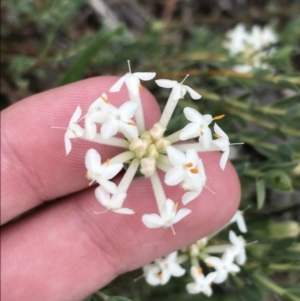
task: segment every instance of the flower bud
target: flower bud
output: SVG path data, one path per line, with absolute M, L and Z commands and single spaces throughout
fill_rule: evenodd
M 150 144 L 148 147 L 147 152 L 147 157 L 148 157 L 152 158 L 157 159 L 159 155 L 159 151 L 158 153 L 156 146 L 154 144 Z
M 153 139 L 157 140 L 163 137 L 164 131 L 165 133 L 166 128 L 162 126 L 158 123 L 155 123 L 153 127 L 151 128 L 149 132 Z
M 149 177 L 153 175 L 153 174 L 156 169 L 156 160 L 153 158 L 142 158 L 140 162 L 141 168 L 141 170 L 140 168 L 141 173 L 145 175 L 145 177 Z
M 171 144 L 169 140 L 162 138 L 160 139 L 155 142 L 155 146 L 156 146 L 159 152 L 165 152 L 167 147 Z

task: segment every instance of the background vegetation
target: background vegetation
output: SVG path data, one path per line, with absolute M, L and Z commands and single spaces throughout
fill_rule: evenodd
M 245 214 L 249 231 L 246 237 L 247 241 L 258 240 L 259 243 L 248 248 L 247 253 L 249 258 L 241 273 L 232 277 L 223 285 L 214 285 L 214 295 L 209 300 L 300 300 L 300 253 L 299 230 L 300 208 L 300 3 L 295 0 L 262 1 L 254 0 L 199 1 L 193 0 L 156 0 L 152 1 L 124 0 L 105 1 L 69 0 L 12 0 L 1 2 L 2 25 L 1 30 L 1 109 L 29 95 L 88 77 L 105 74 L 124 74 L 127 70 L 126 60 L 130 58 L 132 69 L 139 71 L 158 71 L 157 77 L 180 80 L 188 73 L 190 86 L 197 89 L 202 96 L 201 101 L 182 101 L 171 123 L 172 131 L 183 126 L 186 122 L 182 115 L 183 106 L 188 105 L 213 115 L 227 114 L 222 124 L 226 132 L 233 133 L 230 137 L 231 142 L 245 141 L 245 145 L 237 148 L 232 160 L 240 176 L 243 187 L 241 209 L 251 206 Z M 270 25 L 276 30 L 279 38 L 274 55 L 266 60 L 271 68 L 242 74 L 231 71 L 235 61 L 222 46 L 224 41 L 224 33 L 242 21 L 250 28 L 253 24 Z M 204 295 L 189 296 L 185 290 L 185 284 L 190 281 L 188 276 L 170 281 L 166 286 L 151 288 L 141 279 L 136 282 L 132 280 L 141 275 L 141 271 L 137 271 L 120 277 L 103 290 L 107 296 L 120 295 L 136 301 L 159 300 L 208 300 Z M 155 95 L 163 108 L 166 97 L 165 92 L 155 86 L 147 85 Z M 102 300 L 106 298 L 102 293 L 97 293 L 86 300 Z M 221 232 L 219 239 L 225 239 Z

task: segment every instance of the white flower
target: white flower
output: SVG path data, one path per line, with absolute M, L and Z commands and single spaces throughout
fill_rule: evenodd
M 105 109 L 108 102 L 107 97 L 107 96 L 104 92 L 100 97 L 95 100 L 90 106 L 86 115 L 85 116 L 85 126 L 87 137 L 91 140 L 95 137 L 97 130 L 96 122 L 101 124 L 105 122 L 109 116 L 106 110 Z
M 232 223 L 236 222 L 239 229 L 242 233 L 246 233 L 247 232 L 247 228 L 243 214 L 243 211 L 239 210 L 237 210 L 237 211 L 230 221 L 230 223 Z
M 101 157 L 99 153 L 94 149 L 89 149 L 86 154 L 85 159 L 85 165 L 87 169 L 86 177 L 94 182 L 95 181 L 103 187 L 104 189 L 113 194 L 116 193 L 117 185 L 109 180 L 116 176 L 121 170 L 123 168 L 123 164 L 120 163 L 110 164 L 109 160 L 104 164 L 101 165 Z
M 146 81 L 150 80 L 154 78 L 156 74 L 155 72 L 137 72 L 133 73 L 129 72 L 130 73 L 127 73 L 122 77 L 111 87 L 109 91 L 112 92 L 118 92 L 121 88 L 124 83 L 125 83 L 128 89 L 134 96 L 138 96 L 139 94 L 140 84 L 140 80 Z
M 180 209 L 177 213 L 177 209 L 178 203 L 175 204 L 171 199 L 167 199 L 164 203 L 162 207 L 162 211 L 160 216 L 156 214 L 146 214 L 142 216 L 142 220 L 145 225 L 149 228 L 157 228 L 162 227 L 166 228 L 171 227 L 182 219 L 186 216 L 191 213 L 191 210 L 186 208 Z M 175 233 L 173 229 L 174 235 Z
M 218 146 L 223 153 L 221 157 L 220 164 L 221 169 L 225 170 L 224 169 L 225 167 L 229 156 L 230 150 L 230 144 L 229 139 L 225 132 L 215 123 L 214 125 L 215 137 L 216 135 L 217 139 L 213 140 L 213 143 Z
M 203 275 L 202 270 L 203 269 L 192 266 L 190 272 L 195 282 L 191 283 L 188 283 L 186 286 L 188 293 L 193 294 L 202 293 L 209 297 L 210 296 L 212 295 L 212 290 L 211 285 L 213 281 L 216 277 L 218 272 L 214 272 L 210 273 L 206 276 Z
M 125 137 L 129 139 L 133 139 L 138 137 L 138 131 L 134 121 L 130 119 L 134 116 L 134 115 L 139 105 L 138 103 L 132 101 L 128 101 L 121 105 L 121 107 L 117 108 L 111 104 L 107 104 L 106 109 L 108 116 L 106 121 L 102 124 L 101 131 L 101 135 L 104 139 L 108 139 L 116 135 L 119 130 Z
M 231 247 L 232 249 L 232 251 L 235 255 L 235 260 L 237 264 L 242 265 L 245 263 L 247 258 L 246 259 L 245 245 L 245 241 L 243 237 L 244 236 L 237 236 L 232 229 L 229 233 L 229 239 L 233 246 Z
M 183 85 L 183 82 L 179 83 L 177 81 L 173 80 L 163 79 L 158 79 L 160 80 L 155 80 L 158 86 L 165 88 L 172 88 L 172 93 L 171 91 L 172 98 L 177 100 L 183 98 L 185 95 L 187 91 L 194 100 L 202 98 L 201 97 L 201 95 L 197 92 L 188 86 L 187 85 Z
M 226 35 L 227 41 L 224 43 L 224 47 L 228 49 L 231 56 L 234 56 L 244 51 L 246 47 L 246 45 L 249 40 L 250 35 L 249 35 L 244 24 L 238 24 L 234 29 L 227 32 Z
M 111 210 L 116 213 L 123 214 L 134 214 L 134 210 L 127 208 L 122 208 L 123 203 L 127 196 L 126 192 L 122 193 L 113 194 L 111 197 L 110 194 L 106 190 L 101 187 L 97 187 L 95 191 L 95 195 L 98 201 L 109 210 Z
M 143 267 L 146 281 L 151 285 L 155 286 L 158 285 L 164 285 L 170 280 L 171 276 L 179 277 L 183 275 L 184 275 L 185 271 L 176 261 L 177 256 L 177 252 L 173 252 L 164 258 L 157 259 L 153 264 L 150 264 Z
M 182 130 L 179 136 L 180 140 L 187 140 L 192 138 L 199 137 L 199 142 L 201 146 L 205 149 L 208 149 L 212 141 L 212 135 L 211 131 L 209 127 L 210 124 L 213 120 L 212 116 L 208 114 L 204 115 L 201 114 L 196 110 L 192 108 L 188 107 L 187 106 L 184 110 L 185 117 L 192 123 L 187 124 Z
M 196 150 L 192 149 L 188 149 L 185 154 L 182 152 L 171 146 L 167 147 L 167 154 L 170 162 L 174 167 L 167 172 L 165 176 L 165 184 L 172 186 L 182 183 L 182 188 L 188 191 L 184 196 L 182 201 L 186 204 L 195 198 L 201 193 L 202 189 L 206 182 L 206 178 L 202 161 L 198 156 Z
M 70 138 L 71 139 L 83 136 L 84 132 L 80 125 L 76 124 L 79 120 L 82 112 L 80 106 L 78 106 L 72 116 L 70 121 L 66 132 L 64 138 L 66 154 L 68 155 L 71 150 L 72 146 L 71 142 Z
M 213 267 L 216 269 L 217 275 L 215 279 L 212 281 L 215 283 L 220 283 L 224 282 L 227 278 L 228 277 L 228 273 L 236 273 L 240 271 L 240 267 L 234 263 L 233 262 L 235 255 L 230 247 L 224 253 L 221 259 L 217 257 L 211 256 L 208 257 L 204 260 L 208 267 Z
M 235 71 L 242 73 L 250 72 L 254 68 L 252 67 L 258 68 L 267 69 L 269 65 L 263 63 L 263 59 L 268 57 L 274 53 L 275 48 L 265 50 L 265 49 L 278 41 L 277 35 L 271 28 L 267 26 L 262 29 L 260 26 L 254 25 L 249 33 L 244 24 L 239 24 L 232 30 L 231 30 L 226 34 L 227 40 L 224 44 L 224 47 L 228 49 L 231 56 L 240 55 L 243 61 L 247 62 L 249 64 L 240 64 L 233 67 Z

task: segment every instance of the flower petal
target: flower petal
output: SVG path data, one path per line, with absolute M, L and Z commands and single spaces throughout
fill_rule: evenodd
M 138 96 L 139 94 L 139 90 L 140 82 L 139 78 L 131 74 L 132 75 L 128 76 L 125 82 L 128 89 L 134 96 Z
M 101 157 L 99 153 L 94 149 L 89 149 L 86 154 L 85 157 L 85 165 L 88 171 L 92 173 L 97 173 L 101 164 Z
M 176 277 L 180 277 L 185 274 L 186 270 L 179 265 L 178 263 L 174 262 L 170 263 L 169 264 L 169 270 L 171 275 Z
M 224 152 L 223 153 L 221 157 L 220 164 L 221 169 L 224 170 L 227 162 L 228 160 L 229 154 L 229 150 Z
M 122 208 L 118 209 L 113 209 L 113 212 L 120 214 L 124 214 L 128 215 L 135 214 L 135 213 L 132 209 L 126 208 Z
M 68 132 L 66 132 L 64 136 L 64 140 L 66 153 L 68 155 L 70 152 L 72 148 L 72 144 L 71 141 L 68 136 Z
M 186 288 L 189 294 L 197 294 L 201 292 L 201 288 L 198 284 L 194 283 L 188 283 L 186 286 Z
M 145 225 L 146 227 L 151 228 L 156 228 L 163 227 L 165 223 L 164 222 L 162 218 L 158 215 L 156 214 L 144 214 L 142 217 L 142 221 Z
M 172 146 L 168 146 L 167 149 L 167 154 L 170 161 L 173 166 L 178 167 L 182 167 L 183 164 L 184 166 L 186 159 L 186 157 L 184 153 Z
M 139 106 L 140 105 L 136 102 L 132 101 L 127 101 L 120 106 L 118 110 L 121 117 L 121 120 L 125 122 L 129 121 L 134 115 Z
M 101 128 L 101 135 L 103 139 L 108 139 L 112 137 L 117 134 L 119 127 L 119 122 L 111 118 L 104 123 Z
M 100 179 L 97 179 L 97 181 L 102 187 L 104 189 L 108 192 L 112 194 L 115 194 L 117 190 L 117 188 L 116 184 L 112 182 L 102 178 L 98 178 Z
M 200 194 L 202 190 L 202 189 L 199 190 L 186 192 L 183 196 L 182 198 L 182 202 L 185 206 L 186 205 L 193 200 L 197 198 Z
M 108 180 L 112 179 L 114 177 L 122 170 L 123 166 L 123 164 L 121 163 L 115 163 L 113 164 L 109 164 L 107 167 L 106 165 L 102 173 L 102 177 Z
M 185 173 L 183 170 L 175 167 L 173 168 L 172 168 L 165 174 L 165 178 L 164 180 L 167 185 L 172 186 L 178 185 L 179 183 L 183 181 Z
M 157 79 L 159 80 L 155 80 L 156 84 L 161 87 L 168 88 L 173 88 L 176 83 L 177 85 L 177 81 L 165 79 Z
M 192 122 L 200 124 L 203 121 L 202 114 L 200 114 L 196 109 L 189 107 L 185 107 L 183 111 L 186 118 L 188 120 Z
M 209 149 L 210 146 L 212 142 L 212 135 L 211 131 L 209 127 L 207 127 L 201 130 L 202 134 L 199 137 L 199 142 L 204 149 Z
M 144 81 L 147 81 L 153 79 L 156 75 L 156 73 L 154 72 L 136 72 L 134 73 L 133 74 L 133 75 L 138 77 L 140 79 Z
M 201 95 L 197 92 L 188 86 L 185 85 L 185 87 L 189 93 L 191 97 L 191 98 L 196 100 L 201 98 Z
M 192 212 L 190 211 L 192 210 L 185 208 L 181 209 L 177 212 L 177 213 L 173 221 L 174 224 L 178 222 Z
M 116 92 L 120 91 L 121 88 L 125 81 L 128 77 L 129 74 L 128 73 L 123 76 L 111 87 L 109 91 L 112 92 Z
M 186 140 L 200 136 L 199 135 L 199 125 L 195 123 L 189 123 L 184 127 L 180 133 L 179 139 L 184 141 L 185 140 Z
M 104 206 L 108 208 L 110 208 L 110 197 L 109 192 L 108 192 L 100 186 L 96 188 L 95 193 L 96 199 Z
M 242 233 L 246 233 L 247 232 L 247 228 L 244 217 L 243 216 L 241 211 L 239 211 L 239 215 L 237 212 L 236 215 L 236 219 L 237 225 L 239 229 Z
M 77 107 L 70 120 L 69 124 L 74 123 L 76 123 L 79 119 L 81 115 L 82 111 L 80 107 L 81 106 L 77 106 Z

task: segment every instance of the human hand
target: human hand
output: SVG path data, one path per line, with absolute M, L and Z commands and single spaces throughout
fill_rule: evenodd
M 207 177 L 211 179 L 209 186 L 216 194 L 204 189 L 200 196 L 187 206 L 193 210 L 189 217 L 175 225 L 176 235 L 169 229 L 148 229 L 141 222 L 142 213 L 156 212 L 155 203 L 147 200 L 154 197 L 149 179 L 139 179 L 134 181 L 129 189 L 126 203 L 130 203 L 136 214 L 131 216 L 119 215 L 109 212 L 99 215 L 92 212 L 104 210 L 94 197 L 94 188 L 89 186 L 85 175 L 84 156 L 91 143 L 84 141 L 74 141 L 71 153 L 66 158 L 64 148 L 63 131 L 51 129 L 52 126 L 66 126 L 76 106 L 80 104 L 85 111 L 91 102 L 104 92 L 108 94 L 111 102 L 118 106 L 127 99 L 127 92 L 125 88 L 118 93 L 108 93 L 109 88 L 116 82 L 116 77 L 102 77 L 85 80 L 30 97 L 8 108 L 1 113 L 2 123 L 1 176 L 1 225 L 48 200 L 59 199 L 47 203 L 19 219 L 1 227 L 2 282 L 1 300 L 17 301 L 58 301 L 81 300 L 108 283 L 119 274 L 141 267 L 154 259 L 172 252 L 217 230 L 227 223 L 237 209 L 240 197 L 239 180 L 233 167 L 229 162 L 223 172 L 219 167 L 220 153 L 201 153 Z M 144 88 L 141 93 L 148 128 L 159 119 L 159 108 L 154 97 Z M 111 157 L 119 151 L 116 147 L 100 146 L 96 148 L 104 159 Z M 164 187 L 169 198 L 176 200 L 181 193 L 180 188 Z

